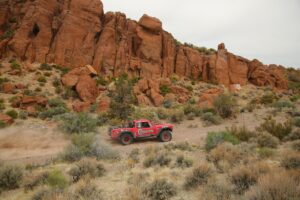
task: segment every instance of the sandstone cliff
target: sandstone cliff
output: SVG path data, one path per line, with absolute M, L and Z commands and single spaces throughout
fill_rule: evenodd
M 287 83 L 281 66 L 272 65 L 267 67 L 257 60 L 251 61 L 228 52 L 224 44 L 220 44 L 217 51 L 207 51 L 187 45 L 183 45 L 177 42 L 170 33 L 164 31 L 160 20 L 146 15 L 142 16 L 139 22 L 128 19 L 125 14 L 108 12 L 104 14 L 102 2 L 99 0 L 5 0 L 0 2 L 0 47 L 1 57 L 14 56 L 30 62 L 53 63 L 72 68 L 90 64 L 101 74 L 108 76 L 117 76 L 123 73 L 127 73 L 131 76 L 138 76 L 150 79 L 162 77 L 168 77 L 174 74 L 194 79 L 200 79 L 204 81 L 223 84 L 228 87 L 234 84 L 244 85 L 249 82 L 259 86 L 269 85 L 281 89 L 287 88 Z

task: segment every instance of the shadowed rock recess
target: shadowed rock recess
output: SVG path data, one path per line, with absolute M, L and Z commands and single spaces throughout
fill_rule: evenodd
M 0 51 L 2 57 L 14 56 L 30 62 L 53 63 L 72 68 L 83 66 L 88 64 L 93 66 L 100 74 L 111 77 L 126 73 L 131 76 L 137 76 L 149 79 L 169 77 L 173 74 L 203 81 L 222 84 L 228 87 L 235 84 L 245 85 L 250 82 L 258 86 L 270 85 L 279 89 L 287 89 L 287 83 L 282 66 L 271 65 L 267 66 L 256 60 L 251 61 L 231 53 L 227 51 L 224 44 L 220 44 L 217 51 L 208 51 L 188 45 L 181 44 L 175 40 L 171 34 L 163 30 L 161 20 L 144 14 L 138 22 L 127 18 L 125 14 L 109 12 L 104 13 L 102 4 L 100 0 L 37 0 L 33 1 L 27 0 L 5 0 L 0 2 Z

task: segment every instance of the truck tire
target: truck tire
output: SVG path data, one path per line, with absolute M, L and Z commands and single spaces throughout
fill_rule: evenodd
M 172 140 L 172 132 L 168 130 L 165 130 L 161 132 L 159 136 L 159 139 L 163 142 L 168 142 Z
M 123 133 L 120 138 L 121 143 L 124 145 L 128 145 L 132 143 L 133 141 L 133 136 L 129 133 Z

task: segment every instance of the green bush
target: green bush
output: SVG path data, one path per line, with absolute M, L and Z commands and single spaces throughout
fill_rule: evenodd
M 3 128 L 4 128 L 8 125 L 6 123 L 0 120 L 0 129 Z
M 77 163 L 70 169 L 69 174 L 72 178 L 73 182 L 77 182 L 83 177 L 89 175 L 90 178 L 94 178 L 99 177 L 104 175 L 105 170 L 104 166 L 100 163 L 96 162 L 97 161 L 86 159 L 82 159 L 84 160 L 81 160 Z
M 236 99 L 231 95 L 221 94 L 223 95 L 221 95 L 215 99 L 213 103 L 215 108 L 219 114 L 222 118 L 227 118 L 232 117 L 236 110 L 237 104 Z
M 287 169 L 293 169 L 300 170 L 300 154 L 298 153 L 289 153 L 291 154 L 286 154 L 288 155 L 283 156 L 283 158 L 281 162 L 281 166 L 285 167 Z
M 209 151 L 214 148 L 218 145 L 224 142 L 228 142 L 235 145 L 239 143 L 239 139 L 235 136 L 229 132 L 224 131 L 222 132 L 209 132 L 206 138 L 205 150 Z
M 192 113 L 196 116 L 200 116 L 201 112 L 201 109 L 196 105 L 190 104 L 188 104 L 184 106 L 184 111 L 185 115 L 191 114 Z
M 68 182 L 64 175 L 63 175 L 61 171 L 55 170 L 51 172 L 50 172 L 47 179 L 47 184 L 51 186 L 53 188 L 64 189 L 68 184 Z
M 47 81 L 46 77 L 42 76 L 38 77 L 37 81 L 41 83 L 46 83 Z
M 48 71 L 52 70 L 52 66 L 46 63 L 42 63 L 40 66 L 40 70 L 48 70 Z
M 56 98 L 48 100 L 48 105 L 51 107 L 65 107 L 66 108 L 67 107 L 65 102 L 60 98 Z
M 96 132 L 97 124 L 98 123 L 97 119 L 91 117 L 89 114 L 85 113 L 81 113 L 77 114 L 73 113 L 66 113 L 64 114 L 59 116 L 57 119 L 61 120 L 62 124 L 61 122 L 60 127 L 66 132 L 71 134 L 76 133 L 85 133 Z
M 293 108 L 295 107 L 293 103 L 289 101 L 284 100 L 280 100 L 274 103 L 273 104 L 272 106 L 277 109 L 280 110 L 282 110 L 284 108 Z
M 14 110 L 10 110 L 5 113 L 14 119 L 17 119 L 18 117 L 18 112 Z
M 201 119 L 207 123 L 211 124 L 218 125 L 222 123 L 222 118 L 218 115 L 215 114 L 211 112 L 207 112 L 205 113 L 204 113 L 201 115 Z
M 2 165 L 4 166 L 0 166 L 0 189 L 7 190 L 19 188 L 20 185 L 22 181 L 23 175 L 23 171 L 19 166 L 13 165 Z
M 176 167 L 185 168 L 191 167 L 193 164 L 193 160 L 186 158 L 182 155 L 181 155 L 177 157 L 175 165 Z
M 270 134 L 266 132 L 263 132 L 259 133 L 255 139 L 259 146 L 261 147 L 276 148 L 279 144 L 279 139 Z
M 256 136 L 255 132 L 251 131 L 246 128 L 246 126 L 236 127 L 238 126 L 232 126 L 228 131 L 234 135 L 241 141 L 246 141 L 246 142 L 250 140 L 252 138 L 256 137 Z
M 157 200 L 166 200 L 176 195 L 176 187 L 171 183 L 170 183 L 165 179 L 160 179 L 154 181 L 146 187 L 144 192 L 150 199 Z
M 39 118 L 43 119 L 52 118 L 58 115 L 60 115 L 68 112 L 68 109 L 64 107 L 53 107 L 39 113 Z
M 10 65 L 11 69 L 16 70 L 20 70 L 21 68 L 20 64 L 15 60 L 13 60 Z
M 267 118 L 258 128 L 259 131 L 266 131 L 276 137 L 281 140 L 292 132 L 292 122 L 289 120 L 283 123 L 277 123 L 276 120 L 275 120 L 271 118 Z
M 208 164 L 204 163 L 205 164 L 202 164 L 198 167 L 193 169 L 192 173 L 188 176 L 186 177 L 184 186 L 185 186 L 186 189 L 191 189 L 207 183 L 209 177 L 212 175 L 213 171 L 212 167 Z
M 170 93 L 171 89 L 170 90 L 169 86 L 165 85 L 161 85 L 160 88 L 160 93 L 164 96 L 169 93 Z

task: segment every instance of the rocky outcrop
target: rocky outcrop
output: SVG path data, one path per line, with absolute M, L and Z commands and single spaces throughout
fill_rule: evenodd
M 127 18 L 125 14 L 109 12 L 104 14 L 102 2 L 98 0 L 71 0 L 59 1 L 55 0 L 17 1 L 7 0 L 1 3 L 0 22 L 0 35 L 4 36 L 0 44 L 0 51 L 2 56 L 13 55 L 29 62 L 37 61 L 41 63 L 46 62 L 54 63 L 64 66 L 74 68 L 91 64 L 99 74 L 111 77 L 126 73 L 130 76 L 136 76 L 149 79 L 165 78 L 175 74 L 193 79 L 222 84 L 228 87 L 235 85 L 244 85 L 250 82 L 258 86 L 268 85 L 281 89 L 287 89 L 287 82 L 280 66 L 267 66 L 255 60 L 251 61 L 228 52 L 223 43 L 219 45 L 217 51 L 206 51 L 192 46 L 179 44 L 170 33 L 163 30 L 161 20 L 144 14 L 138 22 Z M 138 99 L 146 104 L 150 103 L 145 98 L 155 99 L 155 104 L 160 104 L 162 98 L 157 95 L 157 90 L 145 95 L 140 95 Z M 75 86 L 79 80 L 75 72 L 63 79 L 64 84 L 71 87 Z
M 15 120 L 11 117 L 5 114 L 1 114 L 0 112 L 0 121 L 6 124 L 7 125 L 9 125 L 13 123 L 14 121 Z

